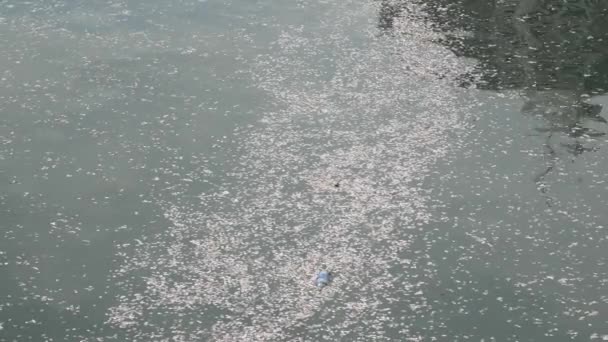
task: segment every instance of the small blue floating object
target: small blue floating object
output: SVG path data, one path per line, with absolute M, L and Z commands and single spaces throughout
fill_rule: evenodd
M 317 287 L 321 289 L 322 288 L 328 285 L 331 281 L 331 273 L 328 271 L 320 271 L 317 275 L 315 281 Z

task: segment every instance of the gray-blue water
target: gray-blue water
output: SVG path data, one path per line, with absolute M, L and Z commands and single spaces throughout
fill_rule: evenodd
M 607 207 L 608 197 L 607 113 L 608 99 L 608 5 L 600 1 L 370 1 L 177 0 L 31 1 L 0 0 L 0 341 L 608 341 Z M 319 292 L 312 277 L 323 268 L 333 271 L 333 282 Z

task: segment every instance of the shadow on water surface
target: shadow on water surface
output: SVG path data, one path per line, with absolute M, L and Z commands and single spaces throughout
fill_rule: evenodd
M 421 2 L 429 20 L 436 29 L 445 33 L 445 37 L 439 42 L 459 56 L 475 59 L 478 63 L 474 72 L 461 75 L 460 86 L 495 91 L 515 91 L 519 93 L 524 103 L 521 109 L 522 114 L 536 118 L 543 123 L 541 127 L 536 128 L 534 134 L 544 137 L 544 158 L 547 162 L 545 169 L 533 178 L 542 193 L 546 192 L 544 178 L 555 169 L 557 155 L 570 154 L 575 158 L 586 152 L 597 151 L 597 141 L 606 135 L 607 121 L 600 105 L 588 102 L 591 97 L 608 93 L 608 2 L 593 0 L 565 1 L 549 0 L 461 0 L 457 1 L 435 0 Z M 396 17 L 409 10 L 406 1 L 382 1 L 379 17 L 378 27 L 388 32 L 394 30 L 393 23 Z

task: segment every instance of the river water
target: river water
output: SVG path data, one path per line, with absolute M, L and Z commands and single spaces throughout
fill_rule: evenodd
M 608 100 L 608 6 L 600 1 L 342 1 L 204 0 L 0 1 L 0 341 L 608 341 L 608 210 L 607 112 Z M 320 292 L 311 280 L 320 269 L 331 269 L 335 279 Z

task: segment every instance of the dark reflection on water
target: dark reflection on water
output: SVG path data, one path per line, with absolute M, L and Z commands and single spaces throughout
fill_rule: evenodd
M 436 0 L 423 2 L 429 19 L 435 28 L 446 33 L 440 43 L 450 48 L 456 55 L 475 59 L 478 63 L 474 72 L 461 75 L 461 86 L 496 91 L 517 90 L 523 99 L 522 114 L 538 118 L 543 124 L 535 129 L 535 133 L 545 136 L 545 152 L 548 162 L 546 169 L 534 177 L 544 194 L 543 180 L 555 167 L 556 149 L 576 157 L 584 153 L 598 151 L 593 140 L 605 136 L 607 120 L 602 115 L 602 105 L 587 102 L 590 98 L 608 92 L 608 2 L 593 0 L 568 1 L 524 0 L 461 0 L 457 1 Z M 383 0 L 379 16 L 378 28 L 391 31 L 394 19 L 408 10 L 406 2 Z M 568 140 L 555 142 L 560 136 Z
M 553 89 L 576 90 L 578 94 L 595 95 L 605 93 L 608 85 L 608 43 L 608 3 L 597 1 L 580 1 L 573 4 L 560 1 L 447 1 L 425 1 L 428 16 L 437 28 L 447 32 L 446 38 L 442 43 L 450 47 L 457 55 L 478 59 L 479 79 L 470 79 L 478 88 L 497 90 L 511 89 L 542 90 Z M 380 13 L 379 28 L 390 29 L 394 18 L 408 9 L 403 4 L 384 1 Z M 463 30 L 471 34 L 464 36 L 449 35 L 456 30 Z

